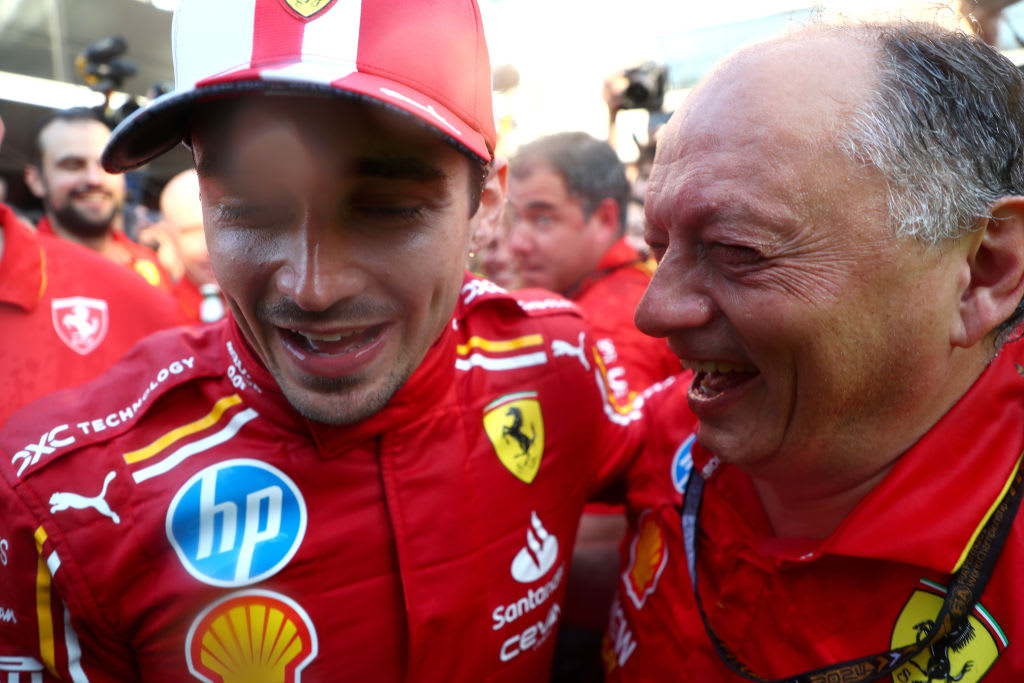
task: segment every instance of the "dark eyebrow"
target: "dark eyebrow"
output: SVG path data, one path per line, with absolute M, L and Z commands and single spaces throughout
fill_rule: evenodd
M 447 179 L 447 175 L 438 167 L 416 157 L 386 157 L 382 158 L 360 158 L 355 165 L 355 175 L 359 177 L 417 181 L 418 182 L 429 182 Z
M 384 157 L 380 158 L 361 158 L 355 162 L 355 173 L 356 177 L 396 180 L 407 180 L 419 182 L 433 182 L 447 179 L 448 175 L 438 167 L 416 157 Z M 196 170 L 201 177 L 223 177 L 227 172 L 222 155 L 208 154 L 196 159 Z

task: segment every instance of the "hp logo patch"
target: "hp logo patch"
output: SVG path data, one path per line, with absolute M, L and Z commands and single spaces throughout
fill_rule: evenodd
M 681 494 L 685 492 L 686 484 L 690 473 L 693 467 L 692 452 L 692 447 L 695 441 L 696 435 L 692 433 L 677 449 L 672 460 L 671 470 L 671 474 L 673 485 L 676 491 Z
M 168 509 L 166 520 L 166 533 L 185 569 L 199 581 L 219 587 L 245 586 L 261 581 L 277 573 L 291 560 L 303 540 L 307 524 L 306 504 L 299 490 L 288 476 L 271 465 L 252 459 L 233 459 L 210 466 L 190 478 L 177 492 Z

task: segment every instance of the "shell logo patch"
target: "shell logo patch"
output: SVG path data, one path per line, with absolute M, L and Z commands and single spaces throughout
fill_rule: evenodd
M 917 657 L 892 675 L 894 683 L 926 683 L 930 681 L 958 681 L 962 683 L 973 683 L 981 680 L 1008 644 L 1006 636 L 987 610 L 979 602 L 965 625 L 947 636 L 939 639 Z M 921 586 L 912 593 L 894 625 L 891 642 L 892 647 L 900 647 L 924 637 L 938 614 L 946 594 L 946 587 L 921 578 Z
M 500 461 L 515 477 L 528 484 L 532 482 L 538 472 L 544 449 L 544 427 L 540 404 L 536 392 L 522 392 L 503 396 L 484 407 L 483 425 Z
M 660 524 L 649 508 L 641 514 L 638 521 L 637 530 L 632 540 L 630 551 L 630 560 L 622 576 L 625 591 L 637 609 L 641 609 L 644 605 L 647 597 L 653 593 L 667 563 L 668 553 L 663 531 Z
M 329 7 L 330 5 L 334 4 L 335 0 L 282 0 L 284 5 L 300 17 L 304 19 L 308 19 Z
M 318 654 L 317 633 L 307 613 L 293 599 L 269 591 L 254 589 L 231 594 L 210 605 L 192 623 L 186 641 L 186 655 L 190 672 L 195 678 L 208 683 L 291 683 L 300 681 L 302 671 Z
M 106 301 L 87 297 L 70 297 L 66 298 L 53 299 L 51 303 L 51 317 L 56 333 L 65 344 L 80 355 L 87 355 L 97 348 L 106 336 L 109 323 L 108 305 Z

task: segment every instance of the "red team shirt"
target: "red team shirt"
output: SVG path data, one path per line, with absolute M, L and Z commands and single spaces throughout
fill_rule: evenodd
M 209 681 L 264 680 L 276 668 L 280 681 L 541 681 L 548 676 L 575 533 L 584 500 L 623 470 L 639 446 L 644 425 L 637 410 L 617 411 L 610 400 L 595 347 L 574 304 L 552 296 L 508 295 L 487 281 L 467 277 L 454 318 L 409 380 L 380 413 L 349 427 L 308 422 L 292 409 L 231 320 L 152 335 L 102 378 L 11 424 L 0 435 L 0 534 L 5 548 L 0 587 L 0 672 L 27 671 L 41 681 Z
M 919 632 L 936 618 L 952 574 L 981 528 L 1004 494 L 1024 451 L 1024 369 L 1024 341 L 1008 345 L 961 400 L 917 444 L 904 454 L 881 482 L 827 539 L 775 538 L 749 479 L 732 466 L 714 466 L 710 455 L 694 444 L 695 422 L 684 401 L 690 378 L 682 378 L 646 405 L 655 438 L 662 439 L 631 480 L 629 504 L 634 532 L 624 551 L 624 566 L 603 649 L 608 681 L 746 681 L 720 660 L 696 611 L 680 523 L 681 492 L 691 467 L 709 471 L 698 519 L 697 563 L 701 601 L 712 629 L 734 654 L 761 678 L 775 679 L 914 643 Z M 1016 521 L 989 582 L 969 620 L 971 632 L 965 642 L 938 644 L 886 679 L 899 683 L 939 681 L 1018 683 L 1024 679 L 1024 513 Z
M 125 256 L 124 264 L 133 270 L 150 284 L 170 293 L 173 289 L 173 282 L 166 270 L 160 265 L 157 256 L 154 251 L 143 245 L 133 241 L 129 237 L 119 230 L 114 230 L 111 234 L 115 243 L 121 250 Z M 57 237 L 48 217 L 44 216 L 37 224 L 37 230 L 41 234 Z
M 10 209 L 0 203 L 0 220 L 4 239 L 0 267 L 0 363 L 5 384 L 0 399 L 0 425 L 4 424 L 14 411 L 33 400 L 58 389 L 79 384 L 93 378 L 112 365 L 139 340 L 151 332 L 182 322 L 176 303 L 169 295 L 148 286 L 136 275 L 81 246 L 53 237 L 38 234 L 18 220 Z

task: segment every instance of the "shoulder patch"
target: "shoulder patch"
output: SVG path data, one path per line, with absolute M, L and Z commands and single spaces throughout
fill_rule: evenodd
M 510 292 L 490 281 L 480 278 L 468 278 L 463 286 L 456 316 L 460 318 L 472 308 L 487 303 L 497 303 L 501 305 L 513 306 L 521 312 L 530 317 L 569 313 L 580 317 L 584 314 L 575 303 L 555 293 L 540 289 L 523 289 Z
M 158 398 L 177 386 L 200 376 L 213 374 L 213 368 L 202 368 L 198 358 L 199 347 L 189 335 L 174 329 L 152 336 L 137 346 L 118 363 L 96 379 L 79 387 L 61 390 L 22 409 L 11 418 L 0 433 L 0 456 L 10 461 L 15 479 L 21 479 L 66 453 L 89 444 L 106 441 L 128 431 Z

